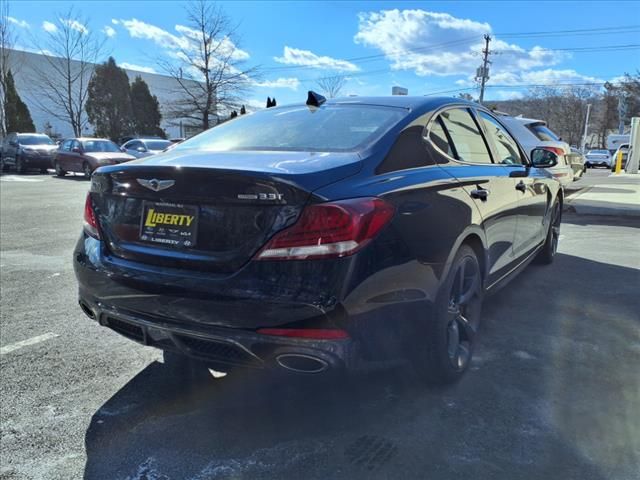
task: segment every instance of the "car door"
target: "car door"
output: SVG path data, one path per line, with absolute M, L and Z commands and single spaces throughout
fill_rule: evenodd
M 440 144 L 449 146 L 450 151 L 442 153 L 444 160 L 440 166 L 459 181 L 466 194 L 471 197 L 482 218 L 482 225 L 486 238 L 488 250 L 488 263 L 487 267 L 489 284 L 498 280 L 511 269 L 514 262 L 513 245 L 516 231 L 518 198 L 512 180 L 506 167 L 494 162 L 487 142 L 471 110 L 465 107 L 455 107 L 440 112 L 432 123 L 429 136 L 444 136 Z
M 60 146 L 58 151 L 57 151 L 55 160 L 59 164 L 61 169 L 65 171 L 70 171 L 70 166 L 69 153 L 71 148 L 72 140 L 64 140 Z
M 7 136 L 6 149 L 3 155 L 8 160 L 7 164 L 16 165 L 16 156 L 18 149 L 18 139 L 16 133 L 12 133 Z
M 82 152 L 83 148 L 81 142 L 78 140 L 73 140 L 69 154 L 70 164 L 70 170 L 76 172 L 82 172 L 82 165 L 84 160 Z
M 548 177 L 537 169 L 531 168 L 525 154 L 508 131 L 497 119 L 487 112 L 482 110 L 477 110 L 476 114 L 488 140 L 496 163 L 504 165 L 507 169 L 518 198 L 516 233 L 513 246 L 515 258 L 525 256 L 539 244 L 544 237 L 544 220 L 547 210 L 549 197 L 545 181 Z

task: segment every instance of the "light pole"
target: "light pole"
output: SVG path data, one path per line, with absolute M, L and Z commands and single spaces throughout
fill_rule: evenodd
M 591 104 L 587 104 L 587 111 L 586 115 L 584 132 L 581 145 L 581 149 L 582 153 L 585 153 L 585 150 L 587 138 L 589 120 L 590 114 Z

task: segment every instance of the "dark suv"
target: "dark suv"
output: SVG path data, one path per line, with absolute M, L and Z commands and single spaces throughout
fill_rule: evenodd
M 53 154 L 57 147 L 56 143 L 46 134 L 30 133 L 9 133 L 4 139 L 0 151 L 0 158 L 1 166 L 3 171 L 10 167 L 14 167 L 18 173 L 24 173 L 29 169 L 39 169 L 42 173 L 46 173 L 48 169 L 53 167 Z

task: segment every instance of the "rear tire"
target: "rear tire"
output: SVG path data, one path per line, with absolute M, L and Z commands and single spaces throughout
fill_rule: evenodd
M 420 341 L 414 344 L 413 361 L 418 372 L 429 384 L 450 384 L 460 380 L 470 365 L 479 327 L 483 294 L 482 273 L 478 259 L 473 249 L 467 244 L 461 246 L 455 257 L 450 270 L 442 284 L 437 295 L 432 318 L 426 319 L 419 336 Z
M 41 174 L 46 174 L 48 173 L 48 169 L 46 168 L 41 168 L 40 171 Z
M 19 174 L 25 174 L 27 169 L 23 159 L 21 156 L 17 156 L 15 161 L 16 171 Z
M 553 263 L 557 250 L 559 238 L 562 213 L 559 201 L 557 199 L 552 208 L 551 218 L 545 242 L 541 250 L 537 255 L 535 261 L 539 264 L 543 264 L 547 265 Z
M 56 175 L 59 177 L 63 177 L 65 176 L 67 172 L 61 168 L 61 167 L 58 161 L 55 161 L 54 163 L 54 167 Z
M 86 162 L 84 162 L 82 167 L 85 178 L 90 179 L 92 174 L 92 170 L 90 165 Z

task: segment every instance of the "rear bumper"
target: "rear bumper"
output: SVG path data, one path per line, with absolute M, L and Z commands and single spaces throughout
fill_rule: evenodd
M 372 362 L 378 363 L 403 357 L 407 350 L 407 341 L 415 340 L 416 324 L 428 321 L 438 286 L 438 266 L 407 260 L 398 254 L 398 261 L 373 268 L 375 260 L 383 257 L 375 242 L 355 255 L 341 259 L 288 262 L 250 262 L 233 275 L 180 270 L 143 264 L 112 257 L 105 250 L 104 244 L 82 233 L 74 253 L 74 267 L 79 286 L 79 297 L 82 308 L 101 324 L 143 344 L 176 351 L 212 363 L 240 364 L 251 367 L 266 368 L 273 366 L 280 355 L 293 354 L 304 355 L 319 359 L 333 369 L 359 370 Z M 348 339 L 323 340 L 266 335 L 257 332 L 260 328 L 339 329 L 348 333 Z
M 100 303 L 92 304 L 81 298 L 80 303 L 82 310 L 92 319 L 122 335 L 141 344 L 179 353 L 202 362 L 214 368 L 243 367 L 258 369 L 267 369 L 276 368 L 280 359 L 290 355 L 302 356 L 315 361 L 316 368 L 312 371 L 299 373 L 321 373 L 325 371 L 355 370 L 357 366 L 356 344 L 352 339 L 330 340 L 315 340 L 274 337 L 253 332 L 220 327 L 199 328 L 192 325 L 182 325 L 163 319 L 125 313 L 108 307 Z

